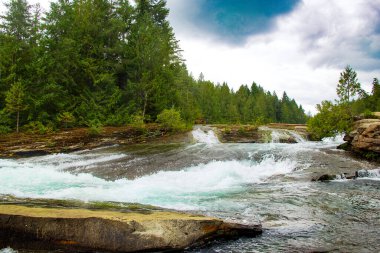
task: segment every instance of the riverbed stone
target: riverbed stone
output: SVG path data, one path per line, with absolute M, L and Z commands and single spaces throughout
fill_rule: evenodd
M 28 242 L 37 247 L 49 247 L 49 249 L 84 250 L 97 251 L 128 252 L 162 250 L 179 250 L 219 238 L 230 238 L 242 236 L 255 236 L 261 233 L 261 224 L 245 225 L 228 223 L 216 218 L 171 211 L 155 211 L 148 213 L 127 213 L 103 210 L 72 209 L 29 207 L 16 205 L 0 205 L 0 246 L 24 245 Z

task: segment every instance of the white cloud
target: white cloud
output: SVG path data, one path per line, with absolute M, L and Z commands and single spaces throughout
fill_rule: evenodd
M 371 1 L 361 0 L 350 1 L 338 0 L 306 0 L 302 3 L 289 15 L 279 17 L 276 22 L 277 27 L 267 34 L 254 35 L 242 46 L 233 46 L 217 40 L 211 35 L 204 32 L 199 34 L 201 30 L 193 27 L 189 19 L 185 18 L 188 13 L 180 11 L 184 8 L 190 13 L 193 7 L 188 1 L 169 0 L 168 4 L 171 9 L 170 19 L 181 45 L 188 68 L 196 78 L 202 71 L 207 79 L 217 82 L 225 81 L 236 90 L 242 84 L 251 84 L 253 80 L 269 91 L 275 90 L 279 96 L 285 91 L 298 102 L 302 104 L 307 111 L 315 112 L 315 105 L 326 99 L 336 99 L 335 90 L 340 73 L 348 63 L 357 70 L 359 79 L 365 89 L 369 91 L 373 77 L 380 77 L 380 59 L 371 58 L 370 53 L 379 49 L 380 45 L 379 36 L 374 33 L 375 27 L 379 22 L 378 10 L 373 8 L 376 4 L 380 7 L 380 0 Z M 198 32 L 197 36 L 193 35 Z

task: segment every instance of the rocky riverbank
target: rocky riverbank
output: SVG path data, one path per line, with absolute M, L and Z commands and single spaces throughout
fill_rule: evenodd
M 63 153 L 96 148 L 106 146 L 121 144 L 152 143 L 158 143 L 189 142 L 191 138 L 188 133 L 175 133 L 169 132 L 156 124 L 147 124 L 146 127 L 133 127 L 129 126 L 123 127 L 104 127 L 101 132 L 95 135 L 89 133 L 88 128 L 83 128 L 69 129 L 43 135 L 39 134 L 22 133 L 16 134 L 16 133 L 1 135 L 0 142 L 0 158 L 40 155 L 55 153 Z
M 373 113 L 373 118 L 370 119 L 366 118 L 358 118 L 358 120 L 354 122 L 353 130 L 343 138 L 347 142 L 339 147 L 340 148 L 349 151 L 356 155 L 366 159 L 376 161 L 380 161 L 380 113 Z
M 0 204 L 0 248 L 10 246 L 15 249 L 24 248 L 39 250 L 97 251 L 108 252 L 124 252 L 174 250 L 182 250 L 186 248 L 201 245 L 216 239 L 229 239 L 244 236 L 255 236 L 261 233 L 261 224 L 245 225 L 225 222 L 219 219 L 198 215 L 178 212 L 150 207 L 133 208 L 121 209 L 110 208 L 110 204 L 105 204 L 106 208 L 99 208 L 99 202 L 96 209 L 89 209 L 74 207 L 43 207 L 31 206 L 29 201 L 27 205 L 6 203 Z
M 121 127 L 105 127 L 97 134 L 90 134 L 87 128 L 82 128 L 68 129 L 46 134 L 16 133 L 1 135 L 0 142 L 0 158 L 20 157 L 51 154 L 54 153 L 65 153 L 88 149 L 92 149 L 104 146 L 146 143 L 191 143 L 193 138 L 190 132 L 173 133 L 161 127 L 157 124 L 148 124 L 144 127 L 133 127 L 129 126 Z M 297 136 L 308 139 L 308 135 L 305 125 L 287 124 L 280 124 L 278 123 L 260 127 L 251 125 L 223 125 L 201 126 L 207 130 L 214 130 L 222 143 L 267 143 L 273 141 L 273 131 L 278 132 L 275 142 L 288 143 L 298 143 Z

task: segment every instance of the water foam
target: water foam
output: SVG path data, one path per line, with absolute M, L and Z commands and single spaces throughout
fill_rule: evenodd
M 13 249 L 9 247 L 1 249 L 0 248 L 0 253 L 17 253 L 18 251 Z
M 126 157 L 126 154 L 112 154 L 108 155 L 92 153 L 84 154 L 78 153 L 64 154 L 58 153 L 60 154 L 53 154 L 45 156 L 38 157 L 25 159 L 20 161 L 25 161 L 25 166 L 28 166 L 29 163 L 34 164 L 41 164 L 46 166 L 53 165 L 56 169 L 63 170 L 70 168 L 86 167 L 97 164 L 102 163 L 108 162 Z
M 367 179 L 380 180 L 380 169 L 366 170 L 363 169 L 356 172 L 358 179 Z
M 9 194 L 21 197 L 67 199 L 77 199 L 85 201 L 95 200 L 106 201 L 136 202 L 180 209 L 199 209 L 199 201 L 212 197 L 219 197 L 231 192 L 242 191 L 251 184 L 265 182 L 270 176 L 288 173 L 294 170 L 297 166 L 296 162 L 287 159 L 278 161 L 272 157 L 268 157 L 260 162 L 244 161 L 216 161 L 191 167 L 180 171 L 164 171 L 132 180 L 124 179 L 109 181 L 85 173 L 73 174 L 59 170 L 53 166 L 43 166 L 42 164 L 22 163 L 16 160 L 0 160 L 0 193 Z
M 333 145 L 337 146 L 345 142 L 343 139 L 344 139 L 344 134 L 340 134 L 338 135 L 337 135 L 333 137 L 327 137 L 322 139 L 322 144 L 327 145 Z

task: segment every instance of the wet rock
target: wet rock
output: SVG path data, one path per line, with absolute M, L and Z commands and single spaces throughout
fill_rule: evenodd
M 371 178 L 380 177 L 380 169 L 368 170 L 362 169 L 364 170 L 359 170 L 355 172 L 355 177 L 358 178 L 364 178 L 368 177 Z
M 322 175 L 318 177 L 313 179 L 312 181 L 321 181 L 321 182 L 334 180 L 337 179 L 336 175 L 335 175 L 326 174 Z
M 366 170 L 360 170 L 355 172 L 355 177 L 367 177 L 369 176 L 369 172 Z
M 33 247 L 37 249 L 52 249 L 79 250 L 125 252 L 162 250 L 180 250 L 193 245 L 200 245 L 208 241 L 220 238 L 232 238 L 242 236 L 255 236 L 261 233 L 261 224 L 245 225 L 226 223 L 219 219 L 189 214 L 165 211 L 154 211 L 150 213 L 127 213 L 103 210 L 98 211 L 83 209 L 41 208 L 12 205 L 0 205 L 0 246 L 4 247 L 8 246 L 15 247 L 19 244 L 23 247 Z

